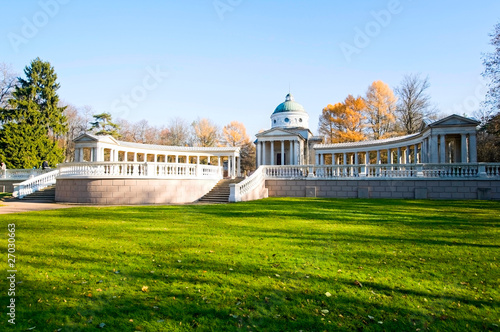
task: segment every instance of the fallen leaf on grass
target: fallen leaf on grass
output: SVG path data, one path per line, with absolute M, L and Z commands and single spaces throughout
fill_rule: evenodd
M 36 326 L 29 328 L 26 329 L 28 330 L 32 330 L 36 328 Z
M 96 289 L 97 292 L 102 292 L 102 289 L 98 288 L 100 289 Z
M 361 283 L 360 282 L 356 280 L 354 283 L 356 286 L 363 287 Z
M 331 293 L 327 292 L 324 294 L 328 297 L 331 297 L 333 295 Z
M 150 287 L 147 286 L 143 286 L 142 288 L 142 292 L 148 292 L 148 288 Z

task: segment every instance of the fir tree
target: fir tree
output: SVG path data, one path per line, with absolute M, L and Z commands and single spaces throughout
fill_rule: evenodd
M 64 150 L 57 145 L 57 139 L 67 132 L 66 118 L 63 113 L 65 107 L 58 107 L 59 98 L 56 92 L 60 86 L 56 81 L 57 77 L 53 67 L 49 63 L 36 58 L 24 71 L 26 78 L 19 78 L 19 84 L 8 101 L 9 107 L 0 110 L 0 120 L 3 124 L 0 130 L 0 159 L 6 163 L 9 168 L 30 168 L 40 166 L 44 159 L 51 165 L 56 165 L 64 160 Z

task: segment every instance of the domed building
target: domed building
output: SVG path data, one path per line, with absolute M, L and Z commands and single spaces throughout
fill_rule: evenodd
M 295 101 L 293 95 L 289 92 L 284 102 L 278 105 L 271 116 L 271 129 L 256 134 L 257 140 L 255 141 L 256 147 L 256 155 L 257 168 L 261 165 L 303 165 L 308 164 L 313 161 L 312 146 L 322 142 L 322 139 L 313 135 L 309 128 L 309 116 L 302 105 Z

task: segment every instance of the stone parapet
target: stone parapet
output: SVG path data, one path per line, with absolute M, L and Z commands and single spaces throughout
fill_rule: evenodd
M 208 192 L 217 184 L 218 180 L 214 180 L 148 179 L 73 179 L 57 179 L 56 188 L 56 202 L 78 203 L 104 205 L 131 205 L 154 204 L 178 204 L 191 203 L 196 201 Z
M 487 200 L 500 200 L 500 180 L 482 179 L 453 179 L 445 180 L 441 179 L 383 180 L 360 179 L 326 180 L 297 180 L 276 179 L 265 181 L 269 197 L 311 197 L 334 198 L 377 198 L 400 199 L 436 199 L 459 200 L 472 200 L 476 199 Z

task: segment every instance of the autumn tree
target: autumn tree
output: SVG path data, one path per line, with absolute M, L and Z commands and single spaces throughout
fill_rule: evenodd
M 329 105 L 323 109 L 319 122 L 319 133 L 324 136 L 327 143 L 333 143 L 354 142 L 364 140 L 365 136 L 363 132 L 364 125 L 363 122 L 364 118 L 363 113 L 366 106 L 362 97 L 355 98 L 350 94 L 343 103 L 338 103 L 334 105 Z
M 244 172 L 251 171 L 255 169 L 255 164 L 256 152 L 255 145 L 251 142 L 250 138 L 247 134 L 244 124 L 237 121 L 232 121 L 231 123 L 223 127 L 223 136 L 222 145 L 234 147 L 240 147 L 241 168 Z
M 169 122 L 167 126 L 164 130 L 163 134 L 166 138 L 165 143 L 171 146 L 184 146 L 189 145 L 190 141 L 190 134 L 191 130 L 187 122 L 181 118 L 177 117 L 169 120 Z
M 395 90 L 395 92 L 398 97 L 396 114 L 398 115 L 397 122 L 402 133 L 407 134 L 412 134 L 417 133 L 420 129 L 423 119 L 427 117 L 431 117 L 435 115 L 435 110 L 431 108 L 430 97 L 427 93 L 427 90 L 430 86 L 428 77 L 422 78 L 417 74 L 404 75 L 402 82 Z
M 88 124 L 92 115 L 92 110 L 90 106 L 85 106 L 81 108 L 77 108 L 76 106 L 69 104 L 65 106 L 64 114 L 67 119 L 68 130 L 62 139 L 62 144 L 65 150 L 65 160 L 68 162 L 74 162 L 74 157 L 75 147 L 74 140 L 79 136 L 87 132 Z M 60 104 L 62 105 L 66 104 L 61 102 Z
M 24 70 L 25 78 L 20 78 L 12 93 L 12 97 L 8 101 L 8 106 L 0 109 L 0 120 L 2 124 L 0 131 L 0 159 L 6 162 L 8 167 L 17 168 L 28 168 L 37 167 L 46 159 L 51 166 L 64 161 L 64 152 L 58 141 L 67 131 L 67 120 L 64 114 L 64 107 L 60 107 L 57 92 L 60 86 L 57 82 L 57 76 L 54 69 L 49 63 L 36 58 Z
M 388 85 L 381 81 L 375 81 L 368 88 L 365 100 L 366 102 L 366 121 L 369 132 L 372 139 L 381 139 L 390 137 L 394 135 L 394 128 L 396 120 L 396 114 L 395 116 L 397 98 L 395 97 L 393 92 Z
M 118 138 L 120 137 L 119 130 L 119 126 L 112 121 L 112 115 L 109 113 L 101 113 L 93 115 L 94 121 L 91 121 L 90 124 L 91 126 L 89 130 L 96 135 L 109 135 Z
M 207 118 L 203 118 L 197 120 L 192 123 L 193 134 L 194 144 L 199 147 L 212 147 L 216 146 L 219 142 L 220 138 L 220 131 L 219 127 Z
M 483 74 L 483 76 L 490 80 L 489 84 L 489 88 L 486 97 L 485 106 L 491 109 L 493 114 L 494 114 L 500 111 L 500 23 L 495 25 L 494 32 L 490 35 L 491 39 L 491 43 L 494 48 L 493 52 L 485 54 L 483 57 L 483 63 L 485 67 Z

